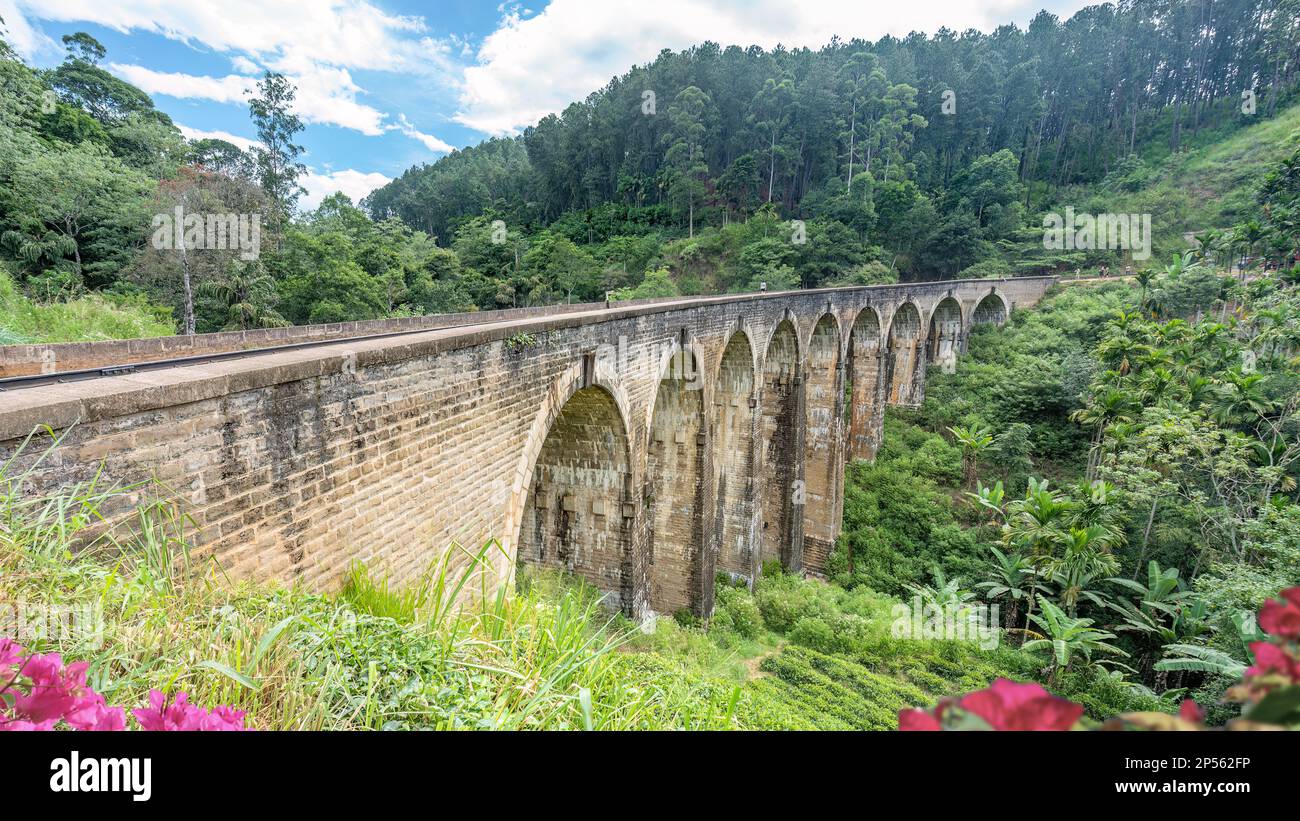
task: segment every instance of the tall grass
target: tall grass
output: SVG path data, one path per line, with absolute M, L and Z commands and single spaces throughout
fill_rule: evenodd
M 0 269 L 0 345 L 105 340 L 162 336 L 175 334 L 175 326 L 168 309 L 150 304 L 140 298 L 109 297 L 91 294 L 64 301 L 39 302 L 30 299 L 19 291 L 7 273 Z
M 633 629 L 603 609 L 600 594 L 588 585 L 546 576 L 531 578 L 515 595 L 491 575 L 501 547 L 492 541 L 473 553 L 454 546 L 421 577 L 404 586 L 354 563 L 336 596 L 283 585 L 231 582 L 214 563 L 191 563 L 185 515 L 164 499 L 143 502 L 132 517 L 111 521 L 102 513 L 122 492 L 149 498 L 151 487 L 109 487 L 99 479 L 38 498 L 24 493 L 31 466 L 20 470 L 17 456 L 0 467 L 0 621 L 22 619 L 22 624 L 0 624 L 0 634 L 17 632 L 29 649 L 89 661 L 91 683 L 114 704 L 142 705 L 150 688 L 187 691 L 195 704 L 225 703 L 248 712 L 250 725 L 265 729 L 412 729 L 421 728 L 568 729 L 725 728 L 733 724 L 735 689 L 690 676 L 650 658 L 621 652 Z M 33 629 L 32 617 L 66 611 L 96 613 L 96 624 L 58 631 Z

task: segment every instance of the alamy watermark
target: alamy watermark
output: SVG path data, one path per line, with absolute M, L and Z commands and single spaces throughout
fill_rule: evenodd
M 1043 225 L 1044 230 L 1043 247 L 1048 250 L 1129 250 L 1134 260 L 1145 260 L 1151 257 L 1151 214 L 1098 214 L 1076 213 L 1073 207 L 1066 207 L 1063 214 L 1049 213 L 1044 216 Z
M 21 644 L 47 643 L 54 645 L 64 645 L 72 643 L 84 643 L 96 649 L 103 644 L 105 626 L 103 608 L 99 601 L 65 604 L 20 601 L 0 602 L 0 636 L 12 636 Z
M 153 248 L 160 250 L 183 250 L 187 251 L 206 250 L 238 251 L 241 259 L 248 261 L 256 260 L 260 254 L 261 226 L 261 215 L 257 213 L 186 213 L 182 206 L 176 206 L 173 213 L 160 213 L 154 216 L 151 224 L 154 230 L 151 240 Z
M 625 374 L 641 370 L 657 370 L 660 363 L 667 359 L 666 371 L 661 374 L 661 379 L 673 379 L 683 381 L 687 390 L 699 390 L 703 388 L 703 376 L 694 356 L 688 349 L 684 349 L 675 340 L 659 340 L 645 346 L 633 346 L 625 335 L 620 335 L 617 344 L 603 343 L 596 348 L 595 356 L 598 366 L 615 373 Z

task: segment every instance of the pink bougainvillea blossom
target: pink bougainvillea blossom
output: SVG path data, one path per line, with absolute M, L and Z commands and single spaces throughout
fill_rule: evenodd
M 136 709 L 131 712 L 143 730 L 150 731 L 233 731 L 244 730 L 244 712 L 221 706 L 209 711 L 188 702 L 188 695 L 185 691 L 178 692 L 170 702 L 165 694 L 155 689 L 150 691 L 148 707 Z
M 48 731 L 62 727 L 84 731 L 118 731 L 126 729 L 125 709 L 108 705 L 103 695 L 94 691 L 87 682 L 88 663 L 84 662 L 65 663 L 58 653 L 23 655 L 24 649 L 11 638 L 0 638 L 0 731 Z M 210 711 L 189 703 L 187 694 L 181 691 L 169 704 L 165 694 L 153 689 L 150 693 L 150 706 L 132 711 L 142 728 L 148 730 L 178 730 L 211 731 L 245 730 L 245 713 L 221 704 Z
M 923 710 L 914 708 L 901 710 L 899 714 L 899 731 L 942 731 L 942 726 L 935 716 Z
M 957 703 L 961 708 L 980 717 L 996 730 L 1011 731 L 1025 730 L 1046 731 L 1069 730 L 1084 713 L 1084 706 L 1050 694 L 1041 685 L 1034 683 L 1017 683 L 1000 677 L 988 688 L 965 696 Z
M 1204 710 L 1192 699 L 1186 699 L 1181 702 L 1179 709 L 1179 717 L 1183 720 L 1191 723 L 1198 724 L 1203 723 L 1205 716 Z
M 1300 640 L 1300 587 L 1294 587 L 1280 592 L 1281 599 L 1266 601 L 1259 614 L 1259 623 L 1262 629 L 1272 635 L 1293 640 Z

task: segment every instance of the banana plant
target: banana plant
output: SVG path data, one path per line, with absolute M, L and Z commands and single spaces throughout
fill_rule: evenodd
M 1031 562 L 1024 556 L 1013 553 L 1007 554 L 995 547 L 990 547 L 996 558 L 991 570 L 990 580 L 975 584 L 975 588 L 985 590 L 988 597 L 994 600 L 1007 600 L 1007 610 L 1005 623 L 1009 628 L 1017 625 L 1020 606 L 1023 601 L 1032 605 L 1032 598 L 1043 589 L 1039 574 Z M 1029 629 L 1027 619 L 1025 630 Z
M 1023 649 L 1030 652 L 1047 651 L 1052 665 L 1047 684 L 1050 688 L 1056 685 L 1060 672 L 1068 668 L 1077 658 L 1082 657 L 1085 663 L 1091 666 L 1093 655 L 1098 653 L 1123 657 L 1128 657 L 1128 653 L 1109 642 L 1117 637 L 1114 633 L 1094 628 L 1092 619 L 1069 617 L 1062 609 L 1041 594 L 1037 596 L 1040 612 L 1029 617 L 1039 627 L 1043 637 L 1024 643 Z

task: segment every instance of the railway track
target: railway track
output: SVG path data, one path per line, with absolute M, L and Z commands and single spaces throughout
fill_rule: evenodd
M 182 357 L 151 360 L 86 369 L 0 378 L 0 394 L 19 390 L 169 369 L 251 358 L 279 353 L 427 333 L 442 330 L 460 331 L 497 325 L 511 320 L 448 326 L 444 328 L 428 328 L 328 339 Z

